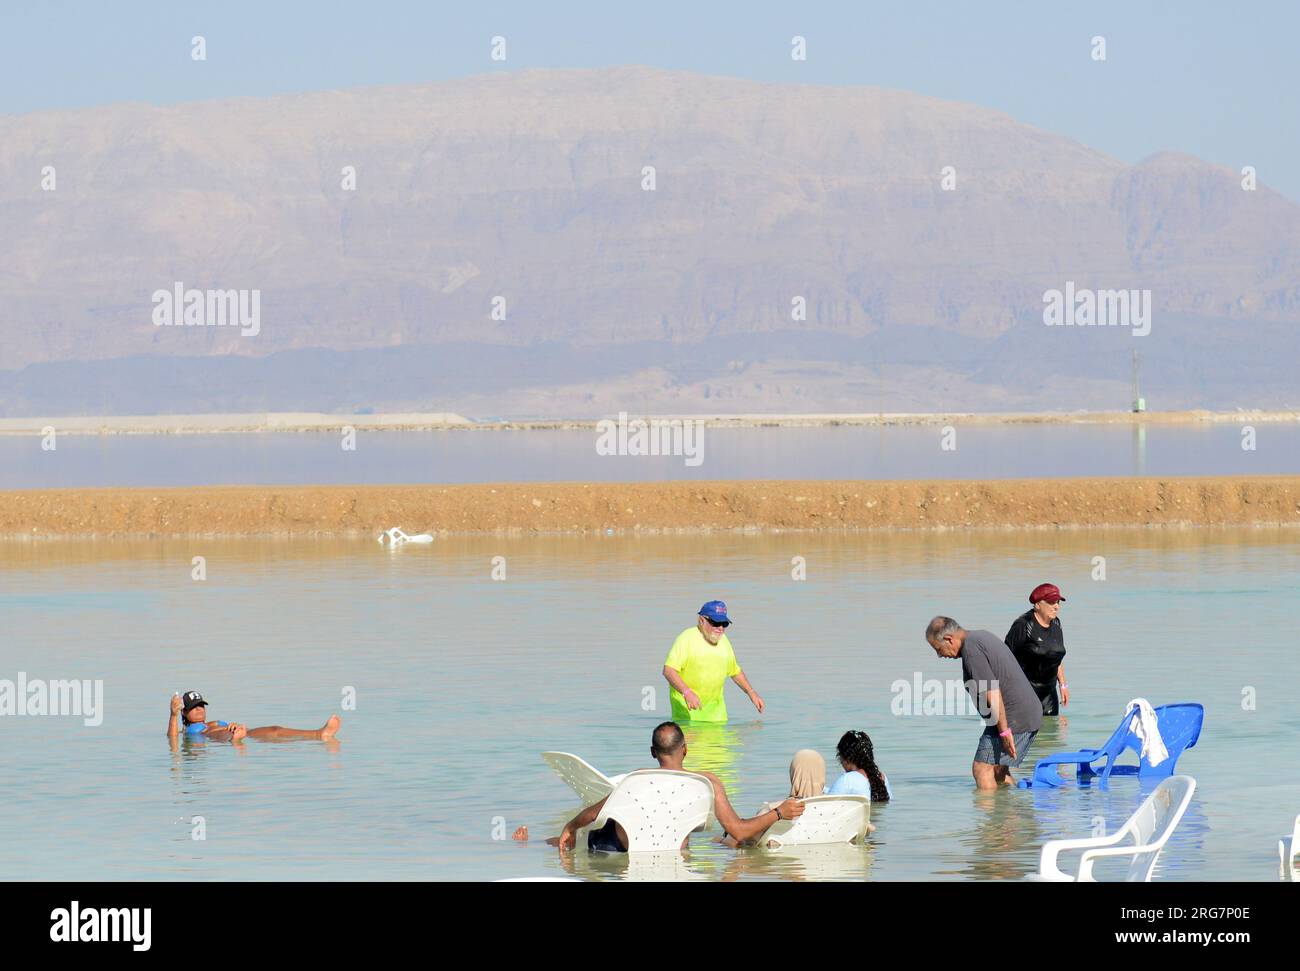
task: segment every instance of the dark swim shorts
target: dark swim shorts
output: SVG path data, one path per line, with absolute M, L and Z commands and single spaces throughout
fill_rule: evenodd
M 626 851 L 619 841 L 615 821 L 611 819 L 598 830 L 589 830 L 588 835 L 588 849 L 592 852 L 606 852 L 621 853 Z
M 1028 752 L 1037 733 L 1036 731 L 1013 734 L 1017 756 L 1013 760 L 1005 748 L 997 727 L 993 726 L 985 729 L 980 738 L 974 761 L 982 763 L 1005 766 L 1018 767 Z

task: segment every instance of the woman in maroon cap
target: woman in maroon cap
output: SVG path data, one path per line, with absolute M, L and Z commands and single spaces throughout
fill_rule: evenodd
M 1042 703 L 1044 715 L 1058 716 L 1058 684 L 1061 705 L 1069 705 L 1069 691 L 1062 662 L 1066 652 L 1059 616 L 1059 604 L 1065 600 L 1057 586 L 1050 583 L 1042 583 L 1028 596 L 1033 608 L 1014 621 L 1005 638 L 1005 643 L 1012 652 Z

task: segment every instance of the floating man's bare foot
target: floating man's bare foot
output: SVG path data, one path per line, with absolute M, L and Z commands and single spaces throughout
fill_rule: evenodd
M 341 719 L 336 715 L 332 715 L 320 731 L 320 738 L 323 740 L 329 740 L 333 738 L 337 732 L 341 723 Z
M 512 839 L 519 841 L 527 841 L 529 838 L 528 828 L 525 824 L 517 828 L 512 835 Z

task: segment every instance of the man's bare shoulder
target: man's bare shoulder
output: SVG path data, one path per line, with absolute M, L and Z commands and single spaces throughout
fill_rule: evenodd
M 704 770 L 692 770 L 695 774 L 703 776 L 709 780 L 716 787 L 725 791 L 725 787 L 719 778 L 711 772 Z

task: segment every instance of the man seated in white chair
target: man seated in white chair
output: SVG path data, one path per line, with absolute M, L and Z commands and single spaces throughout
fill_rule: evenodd
M 680 726 L 670 720 L 656 727 L 652 735 L 651 753 L 661 769 L 676 771 L 691 771 L 708 779 L 714 788 L 714 813 L 725 833 L 740 843 L 763 832 L 779 819 L 797 819 L 805 809 L 799 799 L 789 798 L 771 809 L 752 818 L 742 819 L 731 806 L 724 785 L 716 776 L 706 771 L 684 769 L 683 763 L 687 754 L 686 741 Z M 548 839 L 546 843 L 558 847 L 562 855 L 574 847 L 578 830 L 591 825 L 599 816 L 608 797 L 583 810 L 565 825 L 560 836 Z M 602 828 L 588 833 L 589 851 L 626 852 L 629 845 L 627 834 L 616 820 L 610 819 Z M 527 827 L 520 827 L 514 834 L 514 839 L 527 840 Z

